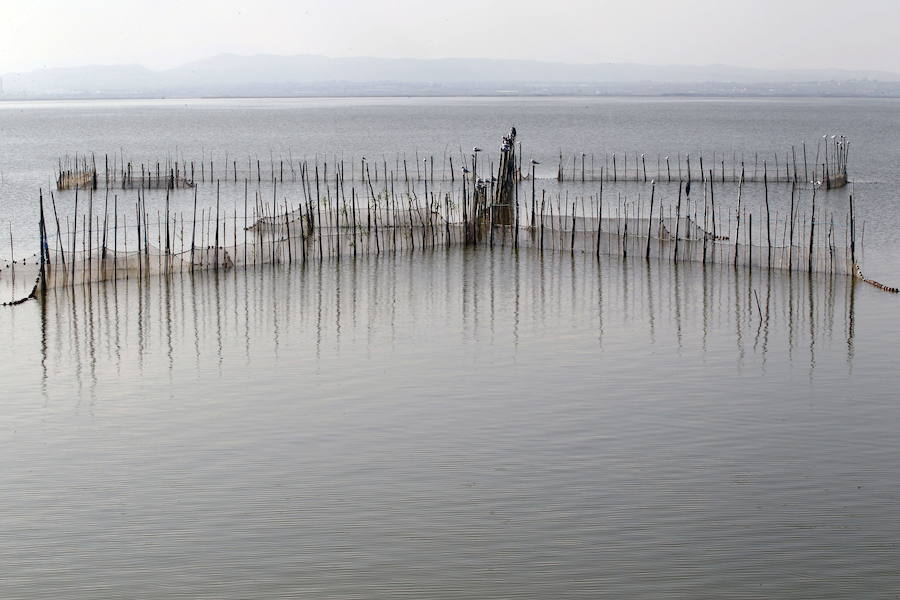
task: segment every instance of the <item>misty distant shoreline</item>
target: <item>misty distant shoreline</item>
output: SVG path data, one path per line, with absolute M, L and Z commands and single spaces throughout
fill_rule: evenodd
M 728 93 L 661 93 L 657 94 L 641 93 L 612 93 L 580 94 L 557 92 L 523 94 L 461 92 L 457 93 L 431 94 L 401 93 L 369 94 L 341 94 L 333 93 L 278 95 L 271 94 L 255 95 L 98 95 L 91 96 L 79 95 L 16 96 L 10 95 L 0 96 L 0 104 L 8 104 L 36 102 L 117 101 L 146 101 L 239 100 L 288 100 L 317 99 L 321 100 L 334 99 L 428 99 L 481 98 L 488 99 L 567 98 L 600 99 L 604 98 L 641 99 L 732 99 L 736 100 L 747 99 L 816 99 L 820 100 L 835 99 L 883 100 L 900 99 L 900 90 L 890 94 L 845 94 L 753 93 L 738 94 Z
M 766 70 L 719 65 L 691 66 L 677 65 L 659 66 L 615 63 L 575 64 L 517 60 L 333 58 L 307 55 L 289 56 L 262 55 L 244 56 L 225 54 L 158 72 L 138 65 L 55 68 L 0 75 L 0 100 L 154 99 L 219 98 L 433 97 L 539 97 L 560 96 L 583 97 L 781 97 L 900 98 L 900 74 L 880 71 L 814 70 Z

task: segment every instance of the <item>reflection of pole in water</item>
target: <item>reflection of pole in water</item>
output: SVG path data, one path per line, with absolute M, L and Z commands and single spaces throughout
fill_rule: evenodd
M 848 312 L 847 321 L 847 354 L 848 370 L 852 375 L 852 370 L 853 360 L 855 353 L 854 339 L 855 335 L 855 302 L 856 282 L 856 278 L 851 278 L 848 288 L 848 293 L 847 308 Z

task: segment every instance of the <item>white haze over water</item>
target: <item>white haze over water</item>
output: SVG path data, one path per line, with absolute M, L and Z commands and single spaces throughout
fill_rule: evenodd
M 73 3 L 60 0 L 41 0 L 25 3 L 5 2 L 0 10 L 0 73 L 94 64 L 140 64 L 160 70 L 221 53 L 432 58 L 465 57 L 559 61 L 575 63 L 630 62 L 648 64 L 721 64 L 770 69 L 838 69 L 900 71 L 900 47 L 895 42 L 895 26 L 900 20 L 900 4 L 891 0 L 859 0 L 849 9 L 845 2 L 807 0 L 739 2 L 645 0 L 639 3 L 587 0 L 572 0 L 559 7 L 537 0 L 438 3 L 406 1 L 364 2 L 349 0 L 264 0 L 250 4 L 232 0 L 184 2 L 161 0 L 150 5 L 129 0 L 113 4 L 100 0 Z

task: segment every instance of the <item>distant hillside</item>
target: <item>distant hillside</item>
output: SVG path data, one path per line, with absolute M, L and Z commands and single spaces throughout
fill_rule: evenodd
M 663 95 L 668 94 L 739 95 L 900 96 L 900 74 L 874 71 L 810 70 L 765 70 L 716 65 L 701 66 L 620 64 L 573 64 L 518 60 L 334 58 L 319 56 L 282 56 L 266 55 L 244 56 L 225 54 L 167 70 L 155 71 L 136 65 L 47 69 L 2 75 L 2 98 L 213 96 L 368 95 L 459 95 L 463 94 L 508 95 L 570 94 L 579 95 L 614 94 Z

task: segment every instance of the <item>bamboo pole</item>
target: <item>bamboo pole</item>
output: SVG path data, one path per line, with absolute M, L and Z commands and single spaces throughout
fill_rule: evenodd
M 813 267 L 813 261 L 814 239 L 816 216 L 816 200 L 817 186 L 813 186 L 813 190 L 812 203 L 810 219 L 810 233 L 809 246 L 808 271 L 812 273 Z
M 855 222 L 854 202 L 852 193 L 849 197 L 850 211 L 850 249 L 852 266 L 855 270 L 856 262 L 856 255 L 855 251 L 856 247 Z
M 192 224 L 191 253 L 191 271 L 193 271 L 195 263 L 196 237 L 196 231 L 197 201 L 197 189 L 195 186 L 194 191 L 193 209 Z
M 735 248 L 734 257 L 734 265 L 736 268 L 738 261 L 738 257 L 740 234 L 741 213 L 742 191 L 744 180 L 744 171 L 742 167 L 741 176 L 739 184 L 738 201 L 737 205 L 736 220 Z
M 680 233 L 681 210 L 682 196 L 682 188 L 683 186 L 681 181 L 679 181 L 679 186 L 676 210 L 676 225 L 674 249 L 674 262 L 678 263 L 678 252 Z
M 649 261 L 650 255 L 651 236 L 652 228 L 652 220 L 655 196 L 655 179 L 652 183 L 651 192 L 650 206 L 648 218 L 648 228 L 646 248 L 645 254 L 645 258 Z
M 764 176 L 764 194 L 766 214 L 767 219 L 766 222 L 767 248 L 767 265 L 770 270 L 771 269 L 772 255 L 770 220 L 770 215 L 769 194 L 767 173 Z

